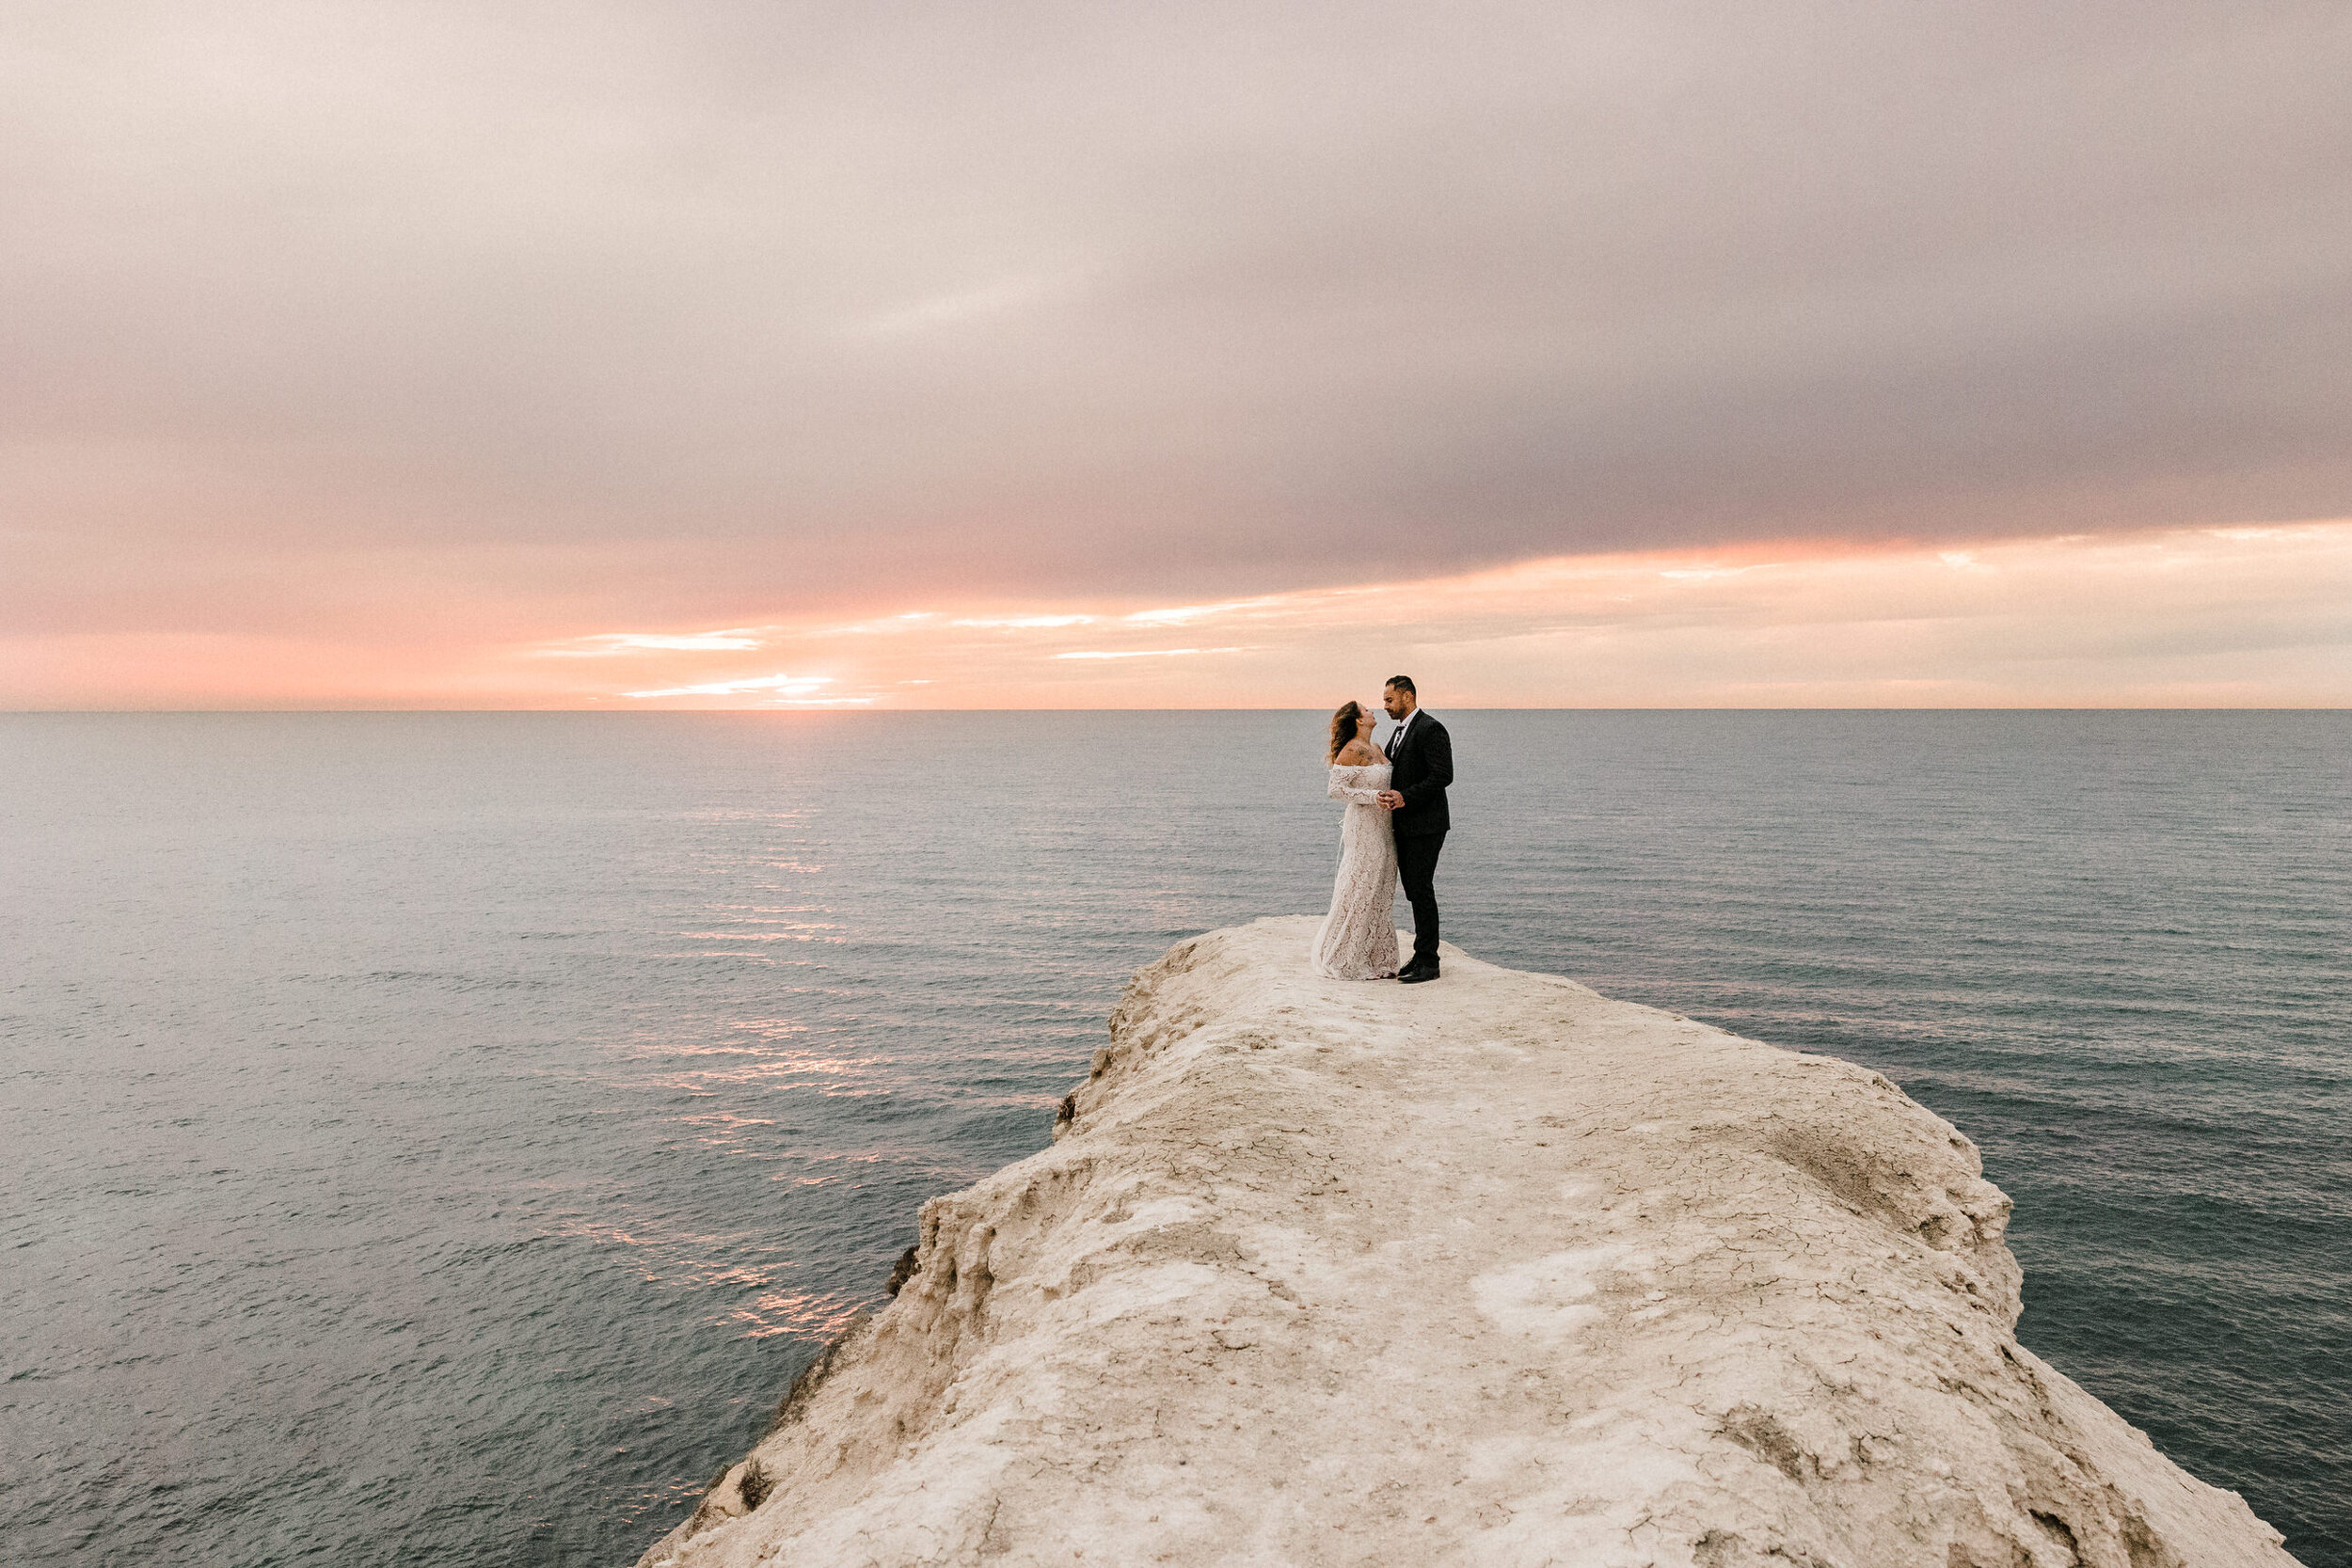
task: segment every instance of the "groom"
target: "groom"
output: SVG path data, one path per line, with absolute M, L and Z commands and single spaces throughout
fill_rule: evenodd
M 1393 788 L 1380 792 L 1380 803 L 1390 809 L 1400 878 L 1415 919 L 1414 955 L 1396 977 L 1405 984 L 1438 978 L 1439 915 L 1434 890 L 1434 875 L 1450 820 L 1445 791 L 1454 776 L 1450 737 L 1442 723 L 1418 708 L 1415 684 L 1409 676 L 1399 675 L 1386 682 L 1382 706 L 1396 723 L 1387 745 Z

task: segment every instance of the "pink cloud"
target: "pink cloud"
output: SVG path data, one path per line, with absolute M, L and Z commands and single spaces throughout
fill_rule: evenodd
M 1174 608 L 1093 597 L 1068 601 L 944 600 L 874 608 L 861 619 L 783 618 L 710 631 L 707 626 L 548 625 L 536 609 L 530 641 L 487 636 L 507 606 L 467 601 L 459 584 L 400 626 L 372 617 L 364 635 L 86 634 L 0 638 L 0 704 L 32 707 L 876 707 L 1316 706 L 1372 694 L 1384 674 L 1411 671 L 1436 705 L 1618 706 L 2342 705 L 2352 704 L 2352 521 L 2000 540 L 1956 548 L 1804 543 L 1543 558 L 1478 572 L 1346 584 Z M 1168 646 L 1174 626 L 1194 641 Z

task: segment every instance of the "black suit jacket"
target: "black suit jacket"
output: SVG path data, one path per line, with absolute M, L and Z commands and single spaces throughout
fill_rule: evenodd
M 1391 814 L 1393 833 L 1399 837 L 1438 835 L 1451 828 L 1446 791 L 1454 777 L 1450 737 L 1444 726 L 1426 711 L 1417 711 L 1405 736 L 1402 747 L 1390 755 L 1392 768 L 1391 787 L 1403 796 L 1406 805 Z

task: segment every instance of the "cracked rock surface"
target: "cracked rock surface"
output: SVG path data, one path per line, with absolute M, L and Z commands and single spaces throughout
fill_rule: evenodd
M 1426 1564 L 1827 1568 L 2206 1568 L 2294 1562 L 2240 1497 L 2195 1481 L 2095 1399 L 2016 1343 L 2020 1271 L 2002 1239 L 2010 1201 L 1983 1179 L 1975 1147 L 1877 1074 L 1444 951 L 1445 977 L 1423 987 L 1323 980 L 1307 967 L 1314 920 L 1280 917 L 1189 940 L 1136 976 L 1047 1149 L 922 1209 L 920 1247 L 896 1298 L 840 1339 L 794 1388 L 771 1433 L 642 1563 L 853 1568 L 923 1564 Z

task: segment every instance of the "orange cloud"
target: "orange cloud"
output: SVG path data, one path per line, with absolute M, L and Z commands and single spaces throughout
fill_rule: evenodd
M 1408 670 L 1436 706 L 2332 706 L 2352 705 L 2352 520 L 1997 541 L 1959 547 L 1863 547 L 1820 544 L 1549 558 L 1454 576 L 1353 584 L 1188 606 L 1110 601 L 926 603 L 848 622 L 814 619 L 739 627 L 587 626 L 525 644 L 278 643 L 229 638 L 48 638 L 6 642 L 0 700 L 23 706 L 868 707 L 1319 706 L 1373 695 L 1382 676 Z

